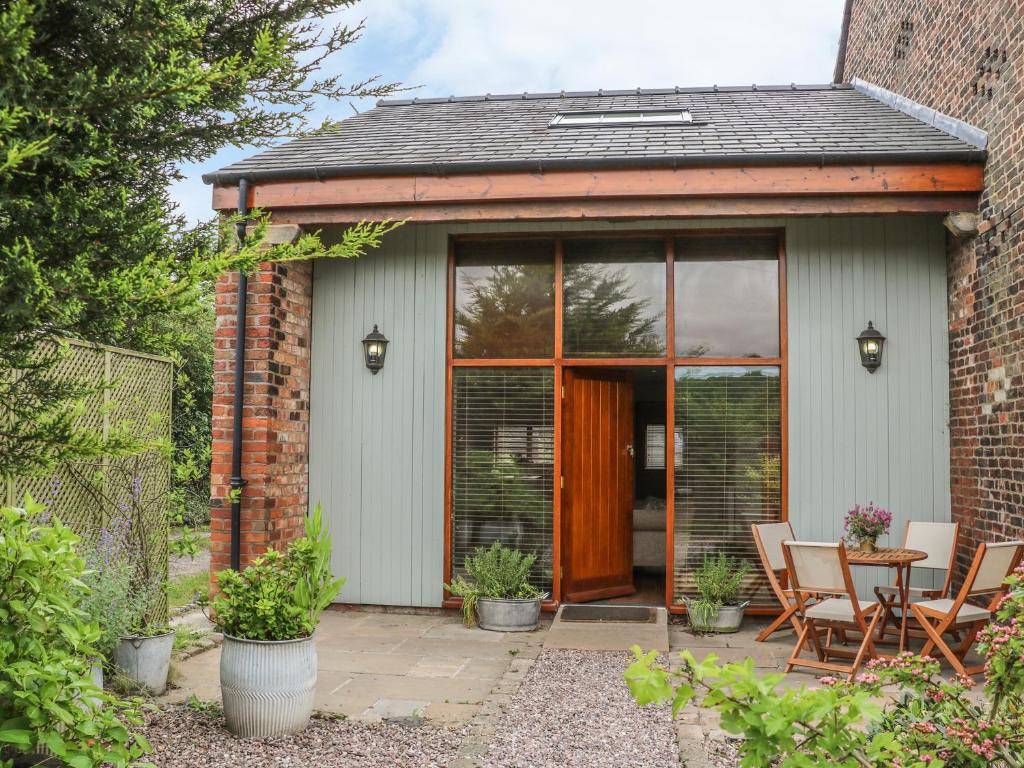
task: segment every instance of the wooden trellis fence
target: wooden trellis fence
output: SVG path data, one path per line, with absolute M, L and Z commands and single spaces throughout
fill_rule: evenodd
M 27 492 L 87 542 L 95 541 L 100 532 L 130 505 L 143 511 L 138 520 L 131 520 L 132 534 L 147 537 L 148 571 L 161 579 L 167 575 L 167 500 L 171 479 L 170 456 L 161 451 L 149 451 L 126 458 L 106 458 L 63 466 L 48 475 L 20 478 L 0 478 L 0 499 L 8 505 L 19 505 Z M 69 339 L 69 348 L 57 366 L 57 374 L 79 383 L 88 390 L 77 424 L 109 438 L 114 430 L 132 430 L 136 436 L 169 440 L 174 366 L 170 359 L 138 352 Z

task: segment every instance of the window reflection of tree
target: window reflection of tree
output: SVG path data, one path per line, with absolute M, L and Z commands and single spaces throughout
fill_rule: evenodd
M 702 564 L 704 556 L 726 551 L 734 556 L 754 561 L 756 554 L 750 531 L 750 523 L 779 521 L 781 514 L 781 419 L 779 378 L 757 369 L 737 374 L 682 376 L 676 383 L 676 415 L 684 430 L 686 450 L 676 470 L 676 529 L 682 549 L 677 557 L 676 568 L 687 585 L 688 574 Z M 755 568 L 747 586 L 751 596 L 763 587 L 759 571 Z
M 554 324 L 553 266 L 538 264 L 522 265 L 501 265 L 490 267 L 485 277 L 471 277 L 465 272 L 460 275 L 460 291 L 468 295 L 468 300 L 461 301 L 455 312 L 456 336 L 456 354 L 461 357 L 494 358 L 522 358 L 551 356 L 553 352 Z
M 651 299 L 639 297 L 634 280 L 630 277 L 628 268 L 605 264 L 580 263 L 564 265 L 564 337 L 567 354 L 591 355 L 656 356 L 664 351 L 662 332 L 664 312 L 652 308 Z
M 495 539 L 508 546 L 539 555 L 533 571 L 537 584 L 550 586 L 552 559 L 553 438 L 553 375 L 551 369 L 464 369 L 456 372 L 453 428 L 453 556 L 457 573 L 465 556 L 478 546 L 489 546 Z

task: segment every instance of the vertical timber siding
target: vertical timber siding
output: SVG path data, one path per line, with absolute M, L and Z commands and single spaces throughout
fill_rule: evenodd
M 885 544 L 899 546 L 907 520 L 949 521 L 948 350 L 944 230 L 935 218 L 865 218 L 796 219 L 787 225 L 787 271 L 790 381 L 789 388 L 789 515 L 798 537 L 831 542 L 842 538 L 844 513 L 855 502 L 876 502 L 894 512 L 893 528 Z M 860 365 L 854 339 L 870 319 L 887 338 L 881 368 L 871 375 Z M 881 568 L 855 568 L 859 590 L 892 577 Z
M 443 530 L 445 282 L 447 243 L 445 232 L 437 228 L 403 227 L 387 237 L 384 247 L 358 260 L 316 262 L 314 277 L 314 368 L 311 392 L 310 503 L 321 502 L 331 526 L 335 572 L 348 580 L 338 600 L 353 603 L 438 606 L 442 598 Z M 391 341 L 384 369 L 374 377 L 364 366 L 361 340 L 376 322 Z
M 888 217 L 696 222 L 521 224 L 495 225 L 407 225 L 386 238 L 383 247 L 356 261 L 318 261 L 314 272 L 310 460 L 310 504 L 322 502 L 332 529 L 335 571 L 349 580 L 339 598 L 341 602 L 438 607 L 442 598 L 446 267 L 448 234 L 490 232 L 751 227 L 786 227 L 789 346 L 789 515 L 800 538 L 834 540 L 842 535 L 843 513 L 856 501 L 876 501 L 897 514 L 890 543 L 898 543 L 906 520 L 949 520 L 948 365 L 944 229 L 937 218 Z M 854 339 L 870 318 L 888 338 L 882 368 L 872 376 L 860 366 Z M 362 363 L 361 339 L 375 322 L 391 341 L 384 371 L 373 377 Z M 891 577 L 881 569 L 858 569 L 861 589 Z
M 960 573 L 965 573 L 979 543 L 1024 537 L 1024 345 L 1020 339 L 1024 297 L 1020 282 L 1024 267 L 1024 110 L 1024 14 L 1021 0 L 856 0 L 852 4 L 844 76 L 864 79 L 976 126 L 989 134 L 984 189 L 979 203 L 980 225 L 977 237 L 949 240 L 948 323 L 951 330 L 951 407 L 952 505 L 954 518 L 961 522 Z

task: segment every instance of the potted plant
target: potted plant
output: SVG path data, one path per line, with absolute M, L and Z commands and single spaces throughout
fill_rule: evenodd
M 83 556 L 87 569 L 80 578 L 87 589 L 78 607 L 99 630 L 99 637 L 94 644 L 99 653 L 93 664 L 92 677 L 97 687 L 103 688 L 104 665 L 112 663 L 115 650 L 123 637 L 130 635 L 137 619 L 144 611 L 141 597 L 133 588 L 133 567 L 128 558 L 122 518 L 102 527 L 95 540 L 83 547 Z
M 116 628 L 120 634 L 109 653 L 112 664 L 128 681 L 154 695 L 162 694 L 166 690 L 174 638 L 167 620 L 166 597 L 169 540 L 168 529 L 177 512 L 167 481 L 173 446 L 167 438 L 160 436 L 165 422 L 154 416 L 142 422 L 127 421 L 117 427 L 117 440 L 124 442 L 123 452 L 112 458 L 105 456 L 68 465 L 66 469 L 75 485 L 90 496 L 110 517 L 100 536 L 98 560 L 94 565 L 96 587 L 124 589 L 117 579 L 127 578 L 129 585 L 101 625 L 111 632 Z M 103 612 L 104 604 L 98 599 L 94 609 Z
M 750 564 L 720 552 L 715 558 L 705 556 L 702 566 L 695 572 L 695 581 L 698 594 L 697 598 L 684 598 L 691 628 L 697 631 L 723 633 L 732 633 L 737 631 L 741 625 L 745 609 L 750 601 L 739 601 L 745 579 L 750 569 Z
M 151 694 L 160 695 L 166 690 L 174 639 L 173 631 L 168 624 L 166 606 L 168 516 L 165 487 L 160 483 L 145 481 L 159 452 L 155 449 L 113 463 L 106 475 L 110 485 L 127 489 L 123 499 L 114 506 L 119 512 L 117 519 L 123 540 L 124 558 L 130 565 L 130 579 L 131 609 L 135 612 L 127 632 L 121 636 L 112 653 L 113 665 L 126 677 Z
M 847 540 L 857 544 L 863 552 L 875 552 L 878 536 L 888 534 L 892 520 L 892 514 L 883 508 L 876 506 L 871 502 L 866 507 L 856 504 L 846 515 L 844 525 Z
M 212 602 L 212 619 L 224 635 L 220 664 L 222 700 L 227 727 L 232 733 L 246 738 L 279 736 L 304 730 L 312 712 L 317 674 L 317 658 L 314 635 L 321 613 L 334 599 L 344 582 L 333 578 L 329 565 L 331 541 L 323 526 L 319 504 L 305 522 L 305 537 L 292 542 L 285 553 L 270 549 L 241 572 L 226 569 L 217 574 L 218 593 Z
M 505 548 L 496 540 L 488 550 L 480 546 L 465 562 L 466 576 L 458 575 L 445 587 L 452 595 L 462 598 L 462 612 L 465 625 L 470 627 L 477 623 L 484 630 L 511 632 L 531 631 L 538 626 L 541 602 L 546 595 L 529 583 L 529 573 L 535 562 L 536 555 L 524 554 L 517 550 Z

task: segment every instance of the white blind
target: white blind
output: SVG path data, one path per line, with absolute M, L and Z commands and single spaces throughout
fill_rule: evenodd
M 552 591 L 553 532 L 554 376 L 551 368 L 456 368 L 453 373 L 452 494 L 452 560 L 455 573 L 461 572 L 466 558 L 477 546 L 489 547 L 496 539 L 506 546 L 538 555 L 531 582 L 540 589 Z
M 644 468 L 650 470 L 665 469 L 665 442 L 666 428 L 664 424 L 647 424 L 645 434 L 645 455 Z M 674 454 L 675 464 L 679 463 L 682 457 L 682 448 L 683 444 L 681 428 L 677 427 L 675 431 L 676 436 Z
M 675 602 L 695 594 L 693 574 L 706 557 L 722 552 L 751 563 L 746 598 L 767 602 L 770 598 L 752 537 L 751 524 L 781 520 L 781 446 L 779 369 L 774 367 L 708 366 L 676 368 L 675 421 L 683 430 L 683 453 L 675 468 Z

